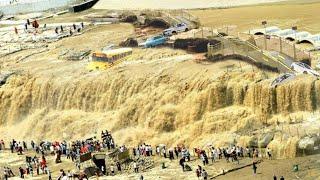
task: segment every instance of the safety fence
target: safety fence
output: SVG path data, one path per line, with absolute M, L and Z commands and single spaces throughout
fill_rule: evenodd
M 276 51 L 286 55 L 293 58 L 293 59 L 297 61 L 306 60 L 311 60 L 315 58 L 315 57 L 312 56 L 311 53 L 305 50 L 299 48 L 297 44 L 296 45 L 294 41 L 290 41 L 280 37 L 273 36 L 269 36 L 265 38 L 264 36 L 255 36 L 255 40 L 256 44 L 259 48 L 264 49 L 270 51 Z
M 268 69 L 274 71 L 284 72 L 288 72 L 292 71 L 288 65 L 280 59 L 272 55 L 268 52 L 261 49 L 247 41 L 244 41 L 238 38 L 225 37 L 218 33 L 214 38 L 221 42 L 218 44 L 212 45 L 208 44 L 208 52 L 207 54 L 209 58 L 218 60 L 225 57 L 235 58 L 250 61 L 256 65 L 260 67 Z M 215 33 L 212 30 L 211 35 Z M 204 34 L 204 32 L 200 32 Z
M 245 33 L 239 32 L 236 26 L 226 25 L 227 26 L 219 27 L 215 27 L 216 31 L 223 35 L 234 36 L 232 37 L 237 37 L 244 40 L 253 39 L 255 41 L 251 43 L 261 49 L 269 51 L 275 51 L 287 56 L 296 61 L 300 61 L 304 60 L 306 62 L 310 62 L 314 60 L 318 60 L 319 59 L 315 56 L 308 50 L 300 45 L 297 45 L 295 41 L 291 41 L 287 39 L 275 36 L 253 35 L 252 35 L 247 32 Z
M 229 30 L 229 32 L 235 30 L 230 27 L 228 29 L 224 28 L 202 27 L 196 30 L 193 30 L 189 36 L 195 38 L 218 38 L 222 45 L 220 46 L 215 45 L 215 47 L 208 45 L 208 55 L 219 54 L 225 56 L 229 56 L 232 54 L 236 54 L 253 59 L 260 63 L 266 64 L 272 67 L 277 67 L 281 71 L 286 72 L 291 71 L 290 64 L 294 61 L 299 61 L 310 62 L 313 60 L 317 60 L 317 57 L 313 56 L 310 52 L 298 48 L 296 44 L 280 38 L 272 37 L 266 39 L 266 42 L 264 37 L 260 37 L 246 34 L 233 32 L 234 35 L 227 34 Z M 267 45 L 265 48 L 265 43 Z
M 288 56 L 292 59 L 296 61 L 300 61 L 304 60 L 305 62 L 309 61 L 310 62 L 314 60 L 318 60 L 319 59 L 315 56 L 306 48 L 299 45 L 294 41 L 291 41 L 287 39 L 280 37 L 275 36 L 253 35 L 248 32 L 243 33 L 239 32 L 237 28 L 233 26 L 225 26 L 223 27 L 219 27 L 218 30 L 221 34 L 225 34 L 231 36 L 238 37 L 241 39 L 248 39 L 253 38 L 255 42 L 253 43 L 259 48 L 264 50 L 280 52 L 282 54 Z

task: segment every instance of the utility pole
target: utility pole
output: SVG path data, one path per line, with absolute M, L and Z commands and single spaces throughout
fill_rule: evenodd
M 266 29 L 267 21 L 262 21 L 262 25 L 264 26 L 264 40 L 265 50 L 267 50 L 267 33 Z
M 295 61 L 297 57 L 296 56 L 296 43 L 294 42 L 293 46 L 294 50 L 293 48 L 294 52 L 294 59 Z M 294 31 L 295 35 L 295 40 L 297 40 L 297 35 L 296 37 L 297 30 L 297 26 L 293 26 L 292 29 Z

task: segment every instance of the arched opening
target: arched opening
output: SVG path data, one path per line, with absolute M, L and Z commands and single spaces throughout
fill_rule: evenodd
M 170 27 L 170 24 L 164 20 L 163 19 L 155 18 L 157 19 L 147 20 L 146 23 L 149 27 L 150 26 L 157 28 L 161 28 L 165 29 Z
M 311 41 L 307 40 L 303 40 L 299 42 L 299 44 L 304 43 L 308 44 L 312 44 L 313 46 L 313 43 Z
M 291 41 L 295 41 L 295 39 L 291 37 L 288 37 L 284 39 Z
M 264 35 L 264 33 L 262 32 L 257 32 L 253 35 Z

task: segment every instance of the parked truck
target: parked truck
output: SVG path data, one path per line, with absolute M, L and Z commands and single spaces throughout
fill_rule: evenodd
M 188 26 L 186 25 L 188 24 L 183 23 L 179 23 L 181 24 L 178 24 L 169 28 L 164 30 L 163 33 L 163 35 L 168 36 L 170 36 L 176 34 L 180 32 L 185 32 L 189 30 Z

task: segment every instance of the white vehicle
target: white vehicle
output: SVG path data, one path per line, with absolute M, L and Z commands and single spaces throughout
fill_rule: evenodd
M 310 66 L 304 63 L 300 62 L 296 62 L 291 64 L 291 68 L 298 73 L 308 74 L 313 75 L 319 77 L 320 77 L 320 75 L 317 71 L 313 70 Z
M 163 33 L 166 36 L 170 36 L 174 34 L 176 34 L 180 32 L 185 32 L 189 30 L 188 26 L 186 25 L 188 24 L 183 23 L 179 23 L 181 24 L 178 24 L 174 26 L 164 30 Z
M 289 81 L 295 78 L 295 74 L 291 73 L 285 73 L 283 74 L 278 77 L 271 83 L 271 87 L 275 88 L 279 85 Z

